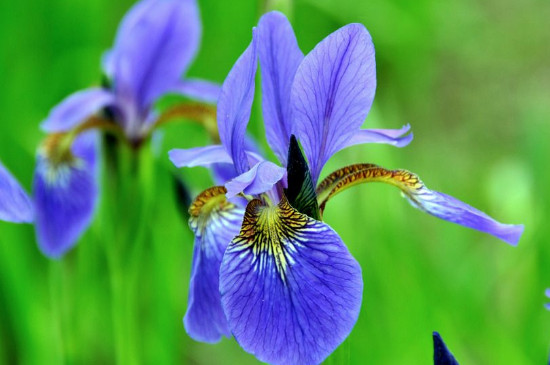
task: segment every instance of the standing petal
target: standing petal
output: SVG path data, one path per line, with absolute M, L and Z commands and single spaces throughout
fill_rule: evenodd
M 314 184 L 316 183 L 322 168 L 328 159 L 345 145 L 349 138 L 355 134 L 367 116 L 373 100 L 376 86 L 374 48 L 369 34 L 362 24 L 350 24 L 334 32 L 317 45 L 305 58 L 299 67 L 292 88 L 292 100 L 294 111 L 295 129 L 294 133 L 301 142 L 309 162 Z
M 222 143 L 232 158 L 237 172 L 241 174 L 249 170 L 249 166 L 245 151 L 245 134 L 251 111 L 255 87 L 255 77 L 257 66 L 257 51 L 256 30 L 253 28 L 253 38 L 250 44 L 236 62 L 223 83 L 221 92 L 217 108 L 217 120 L 220 138 Z
M 67 97 L 60 103 L 51 110 L 47 118 L 41 123 L 41 128 L 48 133 L 59 132 L 65 132 L 75 127 L 89 117 L 104 107 L 114 104 L 115 100 L 114 96 L 110 91 L 100 88 L 91 88 L 85 90 L 79 91 Z
M 33 208 L 31 200 L 27 194 L 17 181 L 0 161 L 0 220 L 16 223 L 30 223 L 33 219 Z
M 151 103 L 161 95 L 165 93 L 176 84 L 196 54 L 201 36 L 201 27 L 197 5 L 194 0 L 144 0 L 136 4 L 127 14 L 120 25 L 113 49 L 105 57 L 104 66 L 106 72 L 112 75 L 116 92 L 124 99 L 131 99 L 136 105 L 140 115 L 150 107 Z
M 97 174 L 96 162 L 97 158 L 97 135 L 93 132 L 89 132 L 78 137 L 73 144 L 72 149 L 74 160 L 55 165 L 45 156 L 39 154 L 33 182 L 33 193 L 35 201 L 36 219 L 35 225 L 38 244 L 43 253 L 48 257 L 57 258 L 61 256 L 74 245 L 89 225 L 93 216 L 97 200 L 98 190 L 96 178 Z
M 273 364 L 318 364 L 330 354 L 349 334 L 359 315 L 363 287 L 360 266 L 350 254 L 338 235 L 327 225 L 298 212 L 283 198 L 278 207 L 261 206 L 259 200 L 252 201 L 247 208 L 240 234 L 231 242 L 224 255 L 220 271 L 220 289 L 223 307 L 232 332 L 239 344 L 247 351 L 253 354 L 261 361 Z
M 445 344 L 443 340 L 438 332 L 433 332 L 434 359 L 434 365 L 459 365 L 454 357 Z
M 287 19 L 281 12 L 270 12 L 261 17 L 258 26 L 259 38 L 258 42 L 262 81 L 262 105 L 267 141 L 281 163 L 285 165 L 291 131 L 291 114 L 290 97 L 292 83 L 299 65 L 304 57 L 298 46 L 297 41 L 291 26 Z
M 223 255 L 228 244 L 238 233 L 243 217 L 243 209 L 227 201 L 225 197 L 226 190 L 222 187 L 213 187 L 200 194 L 190 207 L 190 226 L 195 234 L 195 238 L 191 278 L 189 292 L 188 308 L 184 318 L 185 329 L 191 337 L 198 341 L 213 343 L 219 341 L 222 335 L 230 337 L 231 335 L 221 304 L 221 299 L 219 289 L 219 271 Z

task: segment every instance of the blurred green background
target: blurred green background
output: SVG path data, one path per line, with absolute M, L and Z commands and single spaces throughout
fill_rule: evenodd
M 221 82 L 250 39 L 251 29 L 265 9 L 282 8 L 290 18 L 304 53 L 329 33 L 350 22 L 361 22 L 370 30 L 376 49 L 378 87 L 375 101 L 365 125 L 393 129 L 410 122 L 416 139 L 403 150 L 383 145 L 358 146 L 339 153 L 325 168 L 325 173 L 349 163 L 372 162 L 391 168 L 405 168 L 417 173 L 429 187 L 453 195 L 507 223 L 524 223 L 526 228 L 518 247 L 511 247 L 493 237 L 430 217 L 410 207 L 391 186 L 372 184 L 348 190 L 329 203 L 324 219 L 340 234 L 362 267 L 365 286 L 361 316 L 345 344 L 326 362 L 336 364 L 430 364 L 432 356 L 431 331 L 439 331 L 461 364 L 546 364 L 550 346 L 550 313 L 543 308 L 545 287 L 550 287 L 550 203 L 548 158 L 550 154 L 550 4 L 547 0 L 428 1 L 368 0 L 232 1 L 199 0 L 204 28 L 202 47 L 188 74 Z M 103 196 L 97 219 L 78 244 L 62 261 L 49 261 L 36 248 L 33 226 L 0 223 L 0 364 L 115 363 L 115 352 L 110 283 L 105 247 L 119 242 L 105 242 L 104 227 L 111 224 L 101 212 L 108 206 L 121 203 Z M 69 93 L 99 83 L 101 52 L 111 46 L 117 25 L 133 1 L 26 0 L 0 3 L 0 67 L 2 82 L 0 93 L 0 159 L 30 191 L 36 146 L 43 136 L 37 126 L 53 106 Z M 172 175 L 175 171 L 165 153 L 174 147 L 193 147 L 207 143 L 207 135 L 198 125 L 181 123 L 166 127 L 160 153 L 153 162 L 154 199 L 143 224 L 151 230 L 137 266 L 138 307 L 133 350 L 135 358 L 144 363 L 219 364 L 257 364 L 257 360 L 228 338 L 215 345 L 196 343 L 187 336 L 183 328 L 192 251 L 192 236 L 174 200 Z M 210 185 L 208 171 L 200 168 L 180 171 L 194 195 Z M 249 130 L 263 142 L 260 103 L 256 101 Z

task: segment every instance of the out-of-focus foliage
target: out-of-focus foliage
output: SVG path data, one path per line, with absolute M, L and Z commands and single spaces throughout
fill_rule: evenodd
M 363 185 L 340 195 L 327 209 L 324 218 L 339 233 L 362 266 L 365 286 L 362 312 L 352 334 L 326 363 L 377 364 L 409 363 L 428 364 L 432 358 L 431 332 L 440 332 L 461 364 L 531 364 L 547 362 L 550 339 L 550 314 L 543 309 L 544 289 L 550 285 L 550 226 L 549 160 L 550 152 L 550 33 L 548 26 L 550 3 L 542 0 L 436 1 L 339 0 L 235 1 L 199 0 L 204 28 L 202 48 L 188 75 L 222 82 L 234 61 L 250 41 L 251 31 L 263 11 L 274 7 L 286 10 L 304 53 L 336 28 L 351 22 L 361 22 L 370 30 L 376 49 L 378 85 L 374 106 L 365 123 L 372 128 L 395 128 L 410 122 L 416 139 L 404 150 L 382 145 L 357 146 L 339 153 L 325 169 L 325 173 L 350 163 L 369 162 L 415 171 L 431 187 L 460 198 L 506 223 L 525 223 L 525 233 L 516 249 L 487 235 L 432 218 L 412 208 L 390 186 Z M 118 243 L 106 240 L 105 229 L 113 224 L 103 212 L 117 201 L 104 198 L 95 221 L 76 248 L 60 261 L 49 261 L 37 250 L 32 226 L 0 223 L 0 363 L 110 363 L 115 362 L 109 274 L 105 248 Z M 0 70 L 3 78 L 0 93 L 0 159 L 30 189 L 35 147 L 42 136 L 37 126 L 51 107 L 69 93 L 100 82 L 100 54 L 112 44 L 116 26 L 132 1 L 29 1 L 0 3 Z M 165 127 L 161 150 L 155 161 L 150 184 L 155 190 L 146 225 L 150 226 L 136 278 L 139 299 L 135 324 L 136 357 L 147 363 L 256 364 L 255 358 L 243 352 L 234 340 L 225 340 L 214 346 L 191 341 L 180 322 L 185 311 L 192 251 L 192 236 L 174 201 L 172 173 L 166 150 L 176 147 L 184 148 L 207 144 L 207 134 L 196 124 L 175 124 Z M 180 172 L 194 195 L 210 185 L 206 170 L 198 168 Z M 252 115 L 252 134 L 264 140 L 259 101 Z

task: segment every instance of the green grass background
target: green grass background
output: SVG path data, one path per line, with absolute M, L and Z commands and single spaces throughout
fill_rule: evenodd
M 250 40 L 252 27 L 266 8 L 284 8 L 292 22 L 302 51 L 307 52 L 327 34 L 350 22 L 361 22 L 370 30 L 376 49 L 378 87 L 374 104 L 365 126 L 393 129 L 410 122 L 416 138 L 403 150 L 383 145 L 357 146 L 337 154 L 324 169 L 325 173 L 349 163 L 372 162 L 391 168 L 405 168 L 418 173 L 429 187 L 453 195 L 507 223 L 524 223 L 526 228 L 518 247 L 510 247 L 493 237 L 433 218 L 410 207 L 393 187 L 373 184 L 348 190 L 329 203 L 324 219 L 339 233 L 361 265 L 365 285 L 362 311 L 353 332 L 326 363 L 339 364 L 430 364 L 432 355 L 431 331 L 439 331 L 461 364 L 545 364 L 550 347 L 550 312 L 544 310 L 544 289 L 550 286 L 549 166 L 550 146 L 550 2 L 543 0 L 432 1 L 344 0 L 306 0 L 279 2 L 199 0 L 204 28 L 201 50 L 188 74 L 221 82 Z M 0 223 L 0 363 L 44 364 L 115 363 L 116 349 L 106 248 L 121 244 L 105 231 L 129 224 L 126 216 L 112 222 L 103 212 L 110 206 L 126 209 L 122 202 L 103 196 L 95 221 L 75 248 L 60 261 L 49 261 L 36 248 L 33 226 Z M 100 82 L 99 59 L 112 42 L 118 22 L 133 1 L 26 0 L 0 3 L 0 159 L 30 191 L 36 146 L 43 136 L 37 126 L 53 106 L 69 93 Z M 151 162 L 148 185 L 153 198 L 140 225 L 149 230 L 136 266 L 137 306 L 132 339 L 127 340 L 135 361 L 145 363 L 222 364 L 255 364 L 259 362 L 228 338 L 215 345 L 196 343 L 187 336 L 180 321 L 185 311 L 192 250 L 192 236 L 174 201 L 172 175 L 175 171 L 165 152 L 174 147 L 193 147 L 207 143 L 206 134 L 197 125 L 181 123 L 166 127 L 159 157 Z M 198 167 L 180 172 L 194 195 L 210 185 L 209 174 Z M 256 101 L 249 130 L 264 143 L 260 104 Z

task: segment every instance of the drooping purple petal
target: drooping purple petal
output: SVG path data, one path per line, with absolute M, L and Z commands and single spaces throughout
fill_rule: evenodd
M 97 135 L 93 132 L 89 132 L 78 137 L 73 144 L 72 149 L 75 160 L 54 166 L 47 156 L 38 155 L 33 184 L 33 191 L 36 215 L 35 228 L 39 247 L 46 256 L 53 258 L 57 258 L 61 256 L 74 245 L 89 225 L 93 216 L 96 204 L 98 192 L 97 179 Z
M 201 35 L 201 27 L 198 10 L 195 0 L 145 0 L 137 3 L 125 16 L 119 28 L 113 49 L 105 55 L 104 67 L 107 73 L 112 75 L 116 92 L 123 99 L 131 99 L 141 114 L 148 109 L 153 101 L 176 85 L 194 57 L 197 51 Z
M 210 145 L 212 146 L 199 147 L 187 149 L 174 149 L 169 151 L 169 157 L 173 164 L 177 167 L 209 166 L 214 163 L 232 163 L 232 159 L 222 145 Z
M 398 147 L 403 147 L 409 144 L 413 138 L 413 133 L 406 134 L 410 131 L 410 127 L 408 124 L 400 129 L 362 129 L 355 132 L 341 149 L 360 144 L 369 143 L 378 143 L 389 144 Z
M 42 122 L 41 127 L 45 132 L 51 133 L 68 131 L 84 121 L 102 108 L 114 104 L 115 100 L 114 96 L 110 91 L 100 88 L 91 88 L 76 92 L 66 98 L 53 108 L 47 118 Z
M 227 191 L 227 197 L 231 198 L 242 192 L 248 195 L 257 195 L 272 189 L 275 184 L 282 179 L 286 172 L 285 169 L 269 161 L 259 161 L 250 170 L 236 177 L 225 184 Z
M 245 350 L 253 354 L 261 361 L 276 365 L 297 364 L 305 365 L 318 364 L 330 354 L 349 334 L 359 315 L 363 287 L 360 266 L 351 255 L 338 235 L 327 225 L 298 212 L 291 207 L 286 200 L 282 200 L 278 207 L 261 207 L 255 199 L 248 206 L 240 233 L 229 245 L 224 255 L 220 271 L 220 289 L 223 307 L 231 330 L 236 339 Z
M 325 178 L 319 185 L 317 189 L 318 196 L 322 197 L 319 206 L 320 211 L 323 212 L 328 201 L 336 195 L 350 187 L 363 183 L 380 182 L 387 183 L 400 189 L 405 197 L 414 207 L 439 218 L 490 234 L 510 244 L 516 246 L 523 232 L 523 225 L 502 224 L 484 213 L 448 195 L 428 189 L 416 174 L 401 169 L 395 170 L 389 170 L 373 164 L 358 164 L 345 167 L 334 172 Z
M 340 150 L 357 131 L 365 119 L 373 101 L 376 85 L 374 48 L 369 34 L 362 24 L 351 24 L 341 28 L 324 39 L 306 56 L 298 68 L 292 88 L 291 97 L 294 113 L 295 128 L 293 132 L 301 142 L 310 166 L 313 180 L 315 184 L 325 163 L 336 151 Z
M 173 92 L 178 93 L 196 100 L 211 103 L 216 103 L 219 97 L 221 90 L 221 86 L 216 83 L 204 80 L 196 79 L 186 79 L 176 84 L 170 91 Z
M 438 332 L 433 332 L 434 359 L 434 365 L 459 365 L 454 357 L 445 344 L 443 340 Z
M 297 68 L 304 57 L 298 46 L 297 41 L 291 26 L 287 19 L 281 12 L 271 12 L 264 15 L 260 20 L 258 26 L 259 37 L 258 42 L 262 81 L 262 105 L 267 141 L 281 163 L 286 165 L 286 159 L 291 132 L 291 109 L 290 100 L 291 88 Z
M 33 221 L 34 215 L 33 207 L 31 199 L 18 182 L 0 161 L 0 220 L 16 223 L 29 223 Z
M 253 28 L 253 37 L 250 44 L 236 62 L 223 83 L 222 88 L 217 107 L 217 120 L 219 133 L 221 141 L 227 151 L 232 157 L 235 166 L 238 173 L 241 174 L 249 170 L 249 166 L 244 147 L 246 129 L 249 119 L 254 95 L 255 83 L 255 77 L 257 66 L 257 42 L 256 30 Z
M 202 193 L 191 206 L 190 211 L 191 215 L 190 226 L 195 234 L 195 238 L 191 278 L 189 291 L 188 308 L 184 318 L 184 326 L 189 335 L 195 340 L 212 343 L 219 341 L 222 335 L 227 337 L 231 335 L 221 304 L 221 299 L 219 289 L 219 271 L 223 255 L 228 244 L 238 233 L 244 213 L 243 209 L 227 201 L 224 195 L 226 190 L 221 187 L 214 187 Z
M 413 206 L 423 211 L 439 218 L 493 235 L 511 245 L 516 246 L 524 230 L 524 225 L 518 225 L 504 224 L 495 220 L 486 214 L 455 198 L 446 194 L 439 192 L 430 190 L 424 186 L 416 191 L 411 195 L 404 195 Z

